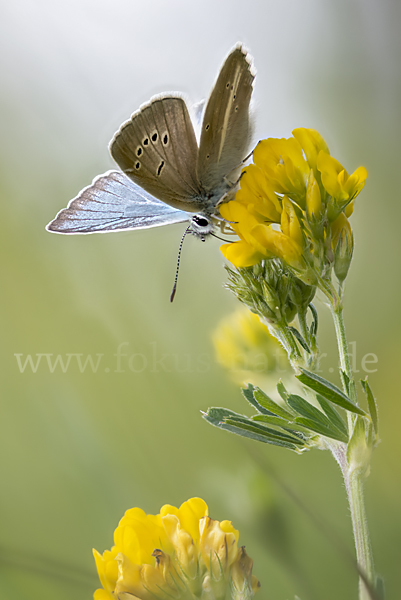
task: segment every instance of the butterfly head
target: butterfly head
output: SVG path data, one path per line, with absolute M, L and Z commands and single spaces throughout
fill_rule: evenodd
M 190 224 L 190 228 L 188 232 L 193 234 L 201 239 L 201 241 L 205 241 L 206 237 L 212 233 L 214 229 L 214 225 L 211 217 L 203 213 L 199 213 L 192 216 Z

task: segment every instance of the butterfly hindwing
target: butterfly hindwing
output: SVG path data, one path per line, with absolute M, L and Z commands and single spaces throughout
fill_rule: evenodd
M 139 185 L 157 198 L 177 208 L 193 211 L 198 210 L 197 201 L 201 193 L 198 181 L 196 168 L 198 153 L 198 148 L 193 127 L 185 101 L 180 96 L 156 97 L 134 114 L 120 129 L 115 135 L 110 145 L 111 154 L 124 173 Z
M 188 220 L 188 214 L 180 210 L 175 209 L 153 197 L 141 188 L 120 171 L 109 171 L 93 179 L 92 184 L 83 189 L 47 226 L 47 230 L 58 233 L 69 234 L 103 232 L 146 228 L 181 222 Z
M 231 171 L 243 161 L 247 153 L 252 133 L 249 116 L 249 108 L 253 87 L 254 74 L 248 55 L 241 46 L 237 46 L 228 56 L 221 69 L 206 106 L 202 124 L 198 164 L 198 174 L 201 184 L 207 191 L 217 189 L 222 186 L 223 177 L 233 179 Z

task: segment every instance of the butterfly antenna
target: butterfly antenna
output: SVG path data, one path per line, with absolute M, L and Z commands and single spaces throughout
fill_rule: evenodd
M 212 232 L 209 234 L 211 235 L 217 239 L 218 239 L 224 242 L 229 243 L 233 243 L 233 241 L 231 240 L 227 240 L 221 237 L 220 237 Z
M 175 278 L 173 288 L 170 297 L 170 302 L 173 302 L 176 293 L 177 285 L 179 270 L 181 254 L 183 243 L 186 235 L 189 233 L 191 226 L 188 226 L 184 233 L 180 242 L 178 253 L 177 264 Z

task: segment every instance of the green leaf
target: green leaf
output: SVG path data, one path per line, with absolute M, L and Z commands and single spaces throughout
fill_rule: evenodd
M 304 339 L 300 333 L 295 327 L 291 326 L 287 328 L 292 332 L 292 333 L 295 337 L 303 349 L 311 355 L 311 351 L 309 347 Z
M 301 439 L 277 431 L 252 422 L 245 416 L 224 408 L 218 408 L 214 407 L 208 409 L 207 413 L 202 413 L 203 418 L 212 425 L 219 428 L 247 438 L 287 448 L 297 452 L 308 447 Z
M 292 419 L 293 415 L 279 405 L 272 399 L 268 396 L 259 388 L 254 388 L 254 392 L 253 392 L 255 400 L 258 404 L 260 406 L 266 409 L 264 414 L 276 415 L 285 419 Z
M 288 404 L 302 416 L 294 418 L 294 423 L 302 424 L 310 429 L 328 437 L 339 440 L 344 442 L 348 442 L 348 436 L 347 431 L 343 432 L 333 425 L 325 414 L 300 396 L 291 394 L 288 399 Z
M 378 413 L 377 404 L 370 387 L 367 376 L 366 379 L 361 381 L 362 386 L 367 398 L 368 405 L 374 428 L 376 434 L 378 434 Z
M 320 405 L 324 411 L 332 425 L 335 427 L 348 438 L 348 431 L 346 425 L 339 414 L 327 400 L 321 396 L 322 395 L 317 394 L 317 399 Z
M 259 403 L 258 398 L 255 397 L 255 390 L 259 390 L 259 388 L 255 388 L 252 384 L 248 383 L 248 387 L 241 390 L 243 395 L 248 402 L 261 414 L 269 415 L 276 414 L 268 410 L 264 403 Z
M 277 390 L 282 399 L 286 402 L 289 394 L 286 389 L 282 381 L 279 381 L 278 385 L 277 383 Z
M 222 429 L 226 429 L 232 432 L 245 437 L 266 443 L 287 448 L 299 452 L 300 449 L 306 449 L 307 447 L 304 443 L 294 439 L 294 441 L 288 441 L 284 438 L 269 433 L 269 432 L 257 429 L 243 423 L 238 423 L 235 421 L 228 420 L 227 423 L 223 423 L 221 426 Z
M 219 407 L 213 407 L 208 409 L 206 413 L 203 412 L 201 413 L 203 418 L 213 425 L 218 426 L 223 422 L 225 418 L 231 417 L 235 417 L 246 418 L 245 416 L 234 412 L 228 409 L 223 408 Z
M 384 579 L 379 575 L 377 575 L 376 580 L 376 592 L 378 600 L 385 600 L 385 588 Z
M 279 427 L 292 429 L 289 427 L 289 423 L 287 420 L 277 416 L 263 415 L 256 415 L 251 417 L 252 421 L 255 421 L 265 423 Z
M 275 437 L 284 441 L 292 442 L 298 444 L 303 444 L 303 440 L 301 440 L 299 436 L 294 437 L 290 434 L 282 432 L 278 430 L 267 427 L 259 423 L 254 422 L 246 417 L 238 416 L 224 418 L 224 422 L 227 423 L 234 424 L 238 426 L 244 426 L 250 430 L 264 434 L 271 435 Z
M 313 373 L 302 368 L 300 368 L 301 374 L 296 376 L 299 381 L 316 392 L 322 395 L 326 400 L 343 408 L 353 413 L 356 413 L 360 415 L 367 416 L 366 412 L 357 406 L 338 388 L 330 382 Z
M 264 423 L 278 427 L 290 432 L 297 437 L 302 440 L 306 440 L 309 436 L 305 432 L 299 431 L 299 427 L 295 426 L 293 421 L 289 422 L 286 420 L 279 417 L 263 415 L 256 415 L 250 418 L 255 421 Z
M 295 394 L 289 394 L 287 401 L 290 407 L 297 413 L 305 417 L 324 422 L 329 422 L 325 414 L 306 400 L 300 396 Z
M 323 423 L 304 417 L 295 417 L 294 422 L 321 435 L 346 443 L 348 442 L 348 436 L 344 434 L 335 428 L 330 427 L 330 423 L 327 427 Z

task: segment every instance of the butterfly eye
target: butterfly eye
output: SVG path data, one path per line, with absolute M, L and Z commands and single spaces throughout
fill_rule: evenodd
M 206 227 L 209 225 L 209 221 L 208 219 L 204 217 L 194 216 L 192 220 L 200 227 Z

